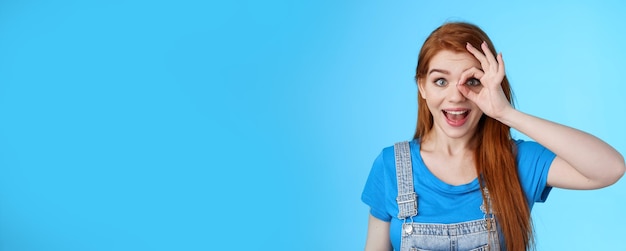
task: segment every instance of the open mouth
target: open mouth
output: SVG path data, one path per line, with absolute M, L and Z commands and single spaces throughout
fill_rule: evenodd
M 448 123 L 453 126 L 460 126 L 464 124 L 467 119 L 469 114 L 471 110 L 467 109 L 456 109 L 454 110 L 442 110 L 445 116 Z

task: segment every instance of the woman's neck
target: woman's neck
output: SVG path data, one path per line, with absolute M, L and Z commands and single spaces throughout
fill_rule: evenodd
M 460 154 L 465 154 L 469 151 L 473 151 L 476 145 L 474 139 L 466 137 L 462 138 L 451 138 L 436 132 L 436 130 L 431 130 L 426 136 L 421 139 L 420 146 L 421 149 L 428 151 L 440 152 L 446 155 L 453 156 Z

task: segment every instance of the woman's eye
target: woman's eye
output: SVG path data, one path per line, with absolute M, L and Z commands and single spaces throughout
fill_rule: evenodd
M 440 86 L 445 86 L 446 84 L 446 80 L 443 79 L 443 78 L 439 78 L 441 79 L 438 79 L 434 81 L 435 85 Z
M 466 85 L 471 86 L 477 86 L 481 84 L 479 80 L 475 78 L 472 78 L 467 80 Z

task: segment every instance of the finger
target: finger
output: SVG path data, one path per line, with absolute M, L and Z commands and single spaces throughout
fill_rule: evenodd
M 498 72 L 503 74 L 505 73 L 505 69 L 504 64 L 502 53 L 499 53 L 497 57 L 498 65 Z
M 457 85 L 465 85 L 468 79 L 473 78 L 479 79 L 480 80 L 485 74 L 482 70 L 475 67 L 473 67 L 466 70 L 462 73 L 460 79 L 459 77 L 459 82 L 457 82 Z
M 497 70 L 498 68 L 498 63 L 495 56 L 493 54 L 490 50 L 488 45 L 484 40 L 483 43 L 482 42 L 481 47 L 488 62 L 489 62 L 489 66 L 493 68 L 490 69 Z
M 467 50 L 479 61 L 483 69 L 487 69 L 486 67 L 490 66 L 489 65 L 489 63 L 487 59 L 483 53 L 474 47 L 468 42 L 466 46 Z
M 473 102 L 476 102 L 478 94 L 470 90 L 470 88 L 466 85 L 457 85 L 457 88 L 462 95 L 468 99 Z

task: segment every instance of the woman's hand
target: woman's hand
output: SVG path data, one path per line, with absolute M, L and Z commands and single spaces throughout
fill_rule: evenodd
M 468 99 L 476 104 L 485 114 L 522 133 L 546 147 L 558 156 L 551 163 L 548 174 L 547 184 L 552 187 L 558 187 L 570 189 L 595 189 L 604 187 L 615 183 L 626 173 L 626 166 L 623 156 L 615 149 L 603 141 L 594 136 L 573 128 L 565 126 L 515 110 L 507 100 L 501 85 L 505 75 L 504 66 L 501 53 L 495 58 L 484 41 L 481 45 L 483 53 L 469 44 L 467 46 L 468 51 L 480 62 L 482 69 L 472 68 L 462 73 L 460 81 L 457 85 L 458 90 Z M 476 85 L 475 81 L 469 81 L 474 78 L 479 80 L 482 84 Z
M 473 102 L 487 115 L 497 120 L 504 115 L 508 109 L 512 109 L 512 106 L 506 97 L 502 89 L 501 84 L 505 75 L 505 71 L 501 53 L 494 57 L 485 41 L 481 45 L 484 54 L 469 43 L 467 43 L 466 49 L 481 63 L 482 70 L 474 67 L 467 70 L 462 74 L 460 80 L 457 84 L 458 90 L 468 99 Z M 472 78 L 478 79 L 482 85 L 474 86 L 466 84 Z

